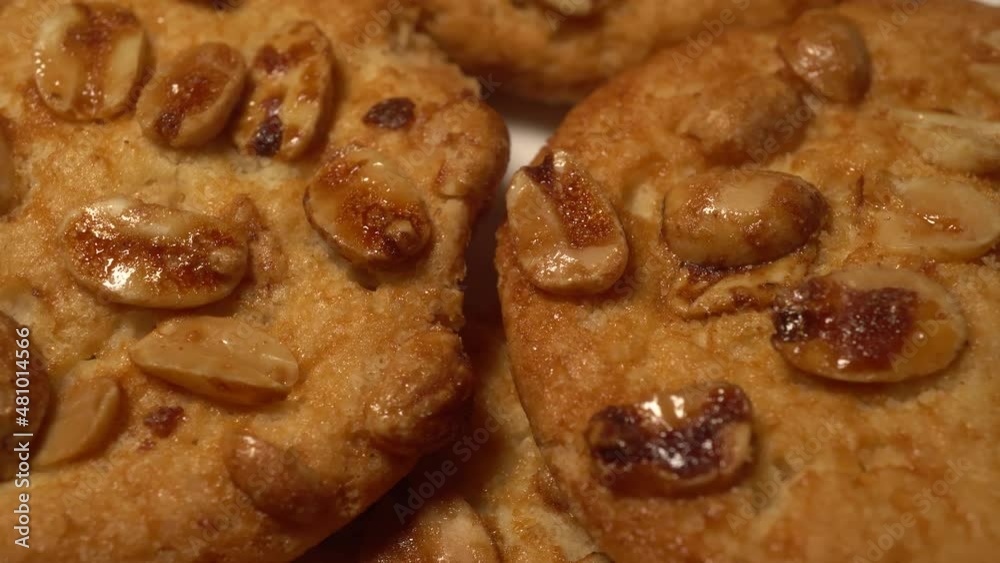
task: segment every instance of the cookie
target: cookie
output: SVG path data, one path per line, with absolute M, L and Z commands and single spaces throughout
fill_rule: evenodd
M 478 563 L 497 563 L 501 561 L 482 519 L 467 501 L 458 495 L 442 492 L 409 518 L 401 520 L 394 511 L 394 505 L 406 503 L 407 493 L 403 482 L 367 513 L 296 561 L 296 563 L 323 563 L 333 561 L 344 563 L 416 563 L 440 561 L 466 561 Z
M 990 517 L 1000 506 L 993 487 L 1000 462 L 995 368 L 1000 358 L 1000 254 L 1000 99 L 998 95 L 1000 10 L 966 2 L 850 2 L 804 15 L 788 27 L 767 31 L 731 31 L 697 59 L 685 58 L 682 47 L 664 52 L 609 84 L 572 111 L 538 159 L 515 175 L 507 198 L 508 220 L 499 237 L 500 292 L 515 381 L 537 442 L 575 513 L 603 550 L 618 562 L 880 561 L 884 562 L 993 561 L 1000 530 Z
M 495 325 L 474 321 L 463 333 L 477 379 L 472 416 L 456 440 L 420 463 L 416 470 L 370 512 L 301 558 L 298 563 L 337 561 L 367 563 L 398 563 L 414 561 L 538 562 L 569 563 L 586 560 L 597 548 L 570 513 L 564 499 L 552 480 L 534 442 L 512 380 L 501 331 Z
M 678 44 L 683 45 L 686 56 L 697 57 L 723 34 L 738 26 L 762 26 L 790 20 L 807 8 L 832 4 L 837 0 L 711 0 L 516 0 L 423 0 L 410 2 L 422 9 L 421 25 L 466 69 L 506 92 L 511 92 L 523 97 L 551 102 L 574 102 L 619 72 L 641 61 L 657 48 Z
M 477 82 L 466 77 L 404 19 L 379 24 L 383 2 L 358 0 L 327 7 L 310 1 L 164 2 L 46 4 L 6 1 L 0 9 L 0 34 L 10 46 L 3 59 L 0 246 L 1 398 L 3 427 L 35 430 L 20 476 L 8 480 L 13 454 L 4 435 L 2 499 L 27 508 L 0 516 L 3 561 L 290 561 L 365 510 L 453 432 L 464 417 L 472 377 L 461 345 L 463 257 L 472 222 L 506 169 L 508 134 L 500 118 L 480 100 Z M 8 410 L 20 389 L 31 389 L 27 415 Z M 9 361 L 7 349 L 31 353 L 27 369 Z

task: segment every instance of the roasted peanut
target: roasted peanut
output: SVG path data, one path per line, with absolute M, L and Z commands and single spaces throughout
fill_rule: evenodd
M 808 86 L 824 97 L 833 101 L 854 103 L 861 100 L 867 92 L 871 81 L 871 60 L 865 40 L 857 26 L 847 17 L 828 11 L 813 11 L 803 15 L 780 36 L 778 43 L 778 52 L 790 69 Z
M 95 452 L 106 445 L 115 429 L 123 400 L 120 388 L 114 380 L 105 377 L 91 380 L 75 382 L 66 392 L 59 397 L 41 448 L 36 459 L 38 465 L 43 467 L 52 466 L 79 459 Z
M 894 110 L 892 114 L 901 125 L 901 133 L 904 139 L 919 151 L 922 159 L 932 164 L 961 173 L 986 174 L 1000 170 L 1000 123 L 980 120 L 950 114 L 931 112 L 916 112 L 905 110 Z
M 724 487 L 734 482 L 741 470 L 752 459 L 752 407 L 749 399 L 740 387 L 732 384 L 714 384 L 705 388 L 693 387 L 637 404 L 608 407 L 591 418 L 586 432 L 595 474 L 603 484 L 619 492 L 634 495 L 677 495 Z
M 246 432 L 229 434 L 224 440 L 222 446 L 224 464 L 235 486 L 246 494 L 257 509 L 279 520 L 301 525 L 311 524 L 323 516 L 330 506 L 334 494 L 315 471 L 303 462 L 294 450 L 280 447 Z
M 304 204 L 309 221 L 321 236 L 346 259 L 357 265 L 377 269 L 390 267 L 413 259 L 423 252 L 430 240 L 431 222 L 423 199 L 414 185 L 379 154 L 368 149 L 336 155 L 314 176 L 307 189 Z
M 366 427 L 373 441 L 387 451 L 409 454 L 425 452 L 447 440 L 457 428 L 465 400 L 469 395 L 472 376 L 459 339 L 454 333 L 443 330 L 434 330 L 421 333 L 404 341 L 393 354 L 379 382 L 370 392 L 366 422 Z
M 507 194 L 508 219 L 519 266 L 531 282 L 540 288 L 554 293 L 574 295 L 599 293 L 608 289 L 621 277 L 628 263 L 629 251 L 623 228 L 614 208 L 586 171 L 571 161 L 567 153 L 559 151 L 545 157 L 539 165 L 526 167 L 516 173 Z
M 113 302 L 154 308 L 176 309 L 196 307 L 217 301 L 229 295 L 241 281 L 247 269 L 248 244 L 241 232 L 233 226 L 208 216 L 176 210 L 123 197 L 117 197 L 89 205 L 70 215 L 62 232 L 67 264 L 71 273 L 80 284 L 96 294 Z
M 828 206 L 820 191 L 800 177 L 776 172 L 760 171 L 729 171 L 705 174 L 688 180 L 669 191 L 664 202 L 664 235 L 672 251 L 683 261 L 703 266 L 729 268 L 768 262 L 791 253 L 811 240 L 822 226 L 828 213 Z
M 40 27 L 35 46 L 36 55 L 35 83 L 45 105 L 62 117 L 78 120 L 110 119 L 128 110 L 135 100 L 147 67 L 149 46 L 142 24 L 132 12 L 126 8 L 107 3 L 72 3 L 60 6 Z
M 320 132 L 319 127 L 330 106 L 333 84 L 333 52 L 329 41 L 320 29 L 311 22 L 299 21 L 283 28 L 258 50 L 250 71 L 250 76 L 253 90 L 243 110 L 241 119 L 235 133 L 235 143 L 244 152 L 265 157 L 274 157 L 284 160 L 294 160 L 300 157 L 310 148 Z
M 1000 209 L 973 185 L 963 181 L 923 177 L 897 181 L 893 190 L 894 200 L 886 213 L 880 215 L 879 240 L 882 246 L 893 252 L 925 256 L 940 260 L 972 260 L 984 255 L 1000 241 Z
M 0 482 L 10 479 L 18 472 L 19 456 L 16 450 L 19 442 L 35 442 L 34 438 L 14 437 L 14 433 L 37 434 L 43 423 L 48 410 L 51 392 L 44 358 L 38 346 L 31 343 L 30 332 L 0 311 Z M 29 397 L 29 403 L 20 403 L 18 397 Z M 26 419 L 27 425 L 18 424 L 18 419 Z M 18 394 L 18 389 L 25 395 Z
M 541 5 L 547 8 L 554 10 L 563 15 L 569 17 L 584 17 L 591 16 L 596 14 L 610 4 L 612 0 L 535 0 Z
M 916 272 L 875 267 L 862 267 L 815 278 L 788 292 L 775 304 L 773 316 L 775 331 L 772 342 L 777 351 L 794 367 L 818 376 L 853 382 L 894 382 L 932 374 L 943 370 L 953 362 L 966 343 L 967 333 L 966 321 L 957 301 L 941 285 Z
M 130 351 L 131 360 L 143 371 L 201 395 L 226 402 L 248 405 L 257 405 L 282 399 L 288 394 L 299 378 L 299 367 L 296 359 L 283 344 L 268 334 L 235 319 L 207 317 L 188 317 L 170 320 L 158 326 L 156 330 L 134 345 Z
M 812 111 L 805 103 L 796 88 L 778 77 L 768 75 L 749 78 L 734 83 L 726 82 L 711 88 L 701 94 L 692 111 L 679 125 L 679 132 L 694 137 L 710 160 L 733 164 L 737 164 L 748 160 L 763 163 L 792 146 L 800 139 L 806 126 L 813 117 Z
M 243 93 L 246 76 L 246 65 L 241 54 L 230 46 L 220 43 L 207 43 L 184 50 L 163 71 L 155 77 L 140 97 L 137 108 L 137 118 L 145 135 L 157 143 L 176 148 L 198 147 L 208 143 L 222 132 Z

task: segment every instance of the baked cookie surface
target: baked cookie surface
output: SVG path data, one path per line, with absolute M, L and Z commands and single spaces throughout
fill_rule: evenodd
M 29 489 L 10 479 L 17 462 L 10 447 L 2 452 L 4 504 L 30 492 L 30 550 L 16 546 L 15 514 L 5 510 L 0 558 L 5 561 L 289 561 L 361 513 L 454 430 L 471 390 L 469 368 L 461 345 L 463 256 L 471 224 L 507 166 L 507 131 L 499 117 L 480 101 L 477 82 L 465 77 L 404 17 L 372 26 L 385 2 L 358 0 L 327 6 L 316 2 L 250 0 L 221 4 L 176 1 L 75 4 L 16 1 L 0 3 L 0 34 L 9 46 L 0 64 L 0 113 L 4 117 L 0 153 L 0 338 L 3 430 L 13 429 L 15 383 L 7 353 L 30 329 L 32 442 Z
M 297 563 L 317 563 L 328 561 L 371 563 L 406 563 L 448 561 L 529 563 L 536 562 L 569 563 L 584 561 L 597 550 L 592 541 L 568 510 L 565 500 L 553 481 L 534 442 L 512 380 L 500 329 L 493 323 L 486 325 L 473 320 L 462 333 L 476 378 L 472 415 L 456 439 L 418 464 L 415 470 L 369 512 L 300 559 Z M 470 302 L 477 297 L 469 293 Z
M 500 291 L 515 380 L 537 442 L 577 516 L 601 548 L 617 562 L 881 561 L 886 562 L 993 561 L 1000 529 L 990 517 L 1000 506 L 996 489 L 999 386 L 993 374 L 1000 352 L 996 321 L 1000 312 L 1000 183 L 999 10 L 969 3 L 848 2 L 834 9 L 808 13 L 786 28 L 767 32 L 731 31 L 697 59 L 671 49 L 615 80 L 574 109 L 538 159 L 515 176 L 507 198 L 508 220 L 499 236 Z
M 693 53 L 699 53 L 730 29 L 741 25 L 762 26 L 790 20 L 807 8 L 832 4 L 836 0 L 714 0 L 708 1 L 668 0 L 402 0 L 422 9 L 421 24 L 463 68 L 499 84 L 499 88 L 527 98 L 556 102 L 576 101 L 619 72 L 639 62 L 659 47 L 685 42 Z

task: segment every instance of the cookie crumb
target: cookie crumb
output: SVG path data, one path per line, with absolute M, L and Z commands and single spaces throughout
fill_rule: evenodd
M 167 438 L 174 432 L 179 423 L 184 417 L 184 408 L 177 406 L 170 406 L 158 408 L 144 418 L 143 424 L 150 428 L 154 435 L 160 438 Z
M 400 129 L 408 126 L 414 120 L 415 106 L 414 101 L 404 97 L 388 98 L 372 106 L 363 118 L 363 122 L 368 125 L 393 130 Z

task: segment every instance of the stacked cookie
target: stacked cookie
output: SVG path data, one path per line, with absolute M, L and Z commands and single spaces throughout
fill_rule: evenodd
M 999 388 L 991 373 L 1000 356 L 1000 10 L 969 2 L 774 0 L 764 2 L 427 0 L 41 3 L 0 1 L 0 24 L 11 47 L 0 82 L 0 410 L 2 561 L 322 562 L 496 561 L 539 562 L 991 562 L 1000 543 L 996 486 Z M 576 100 L 597 89 L 572 110 L 533 162 L 519 162 L 506 187 L 506 216 L 496 233 L 496 272 L 465 268 L 466 245 L 507 164 L 510 146 L 504 121 L 482 101 L 497 90 L 542 101 Z M 496 273 L 502 319 L 488 312 Z

